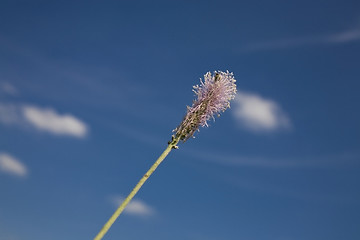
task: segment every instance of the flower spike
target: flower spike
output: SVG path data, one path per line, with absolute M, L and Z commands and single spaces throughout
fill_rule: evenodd
M 221 112 L 223 112 L 230 107 L 230 100 L 234 99 L 236 92 L 236 81 L 234 78 L 233 73 L 219 71 L 215 71 L 213 75 L 209 72 L 204 75 L 204 81 L 200 80 L 200 85 L 193 86 L 193 90 L 197 97 L 194 101 L 191 107 L 187 106 L 187 112 L 182 122 L 174 131 L 175 133 L 172 137 L 171 141 L 168 142 L 168 146 L 155 162 L 140 180 L 102 228 L 99 233 L 95 236 L 94 240 L 101 240 L 128 204 L 151 175 L 157 168 L 170 152 L 173 149 L 177 149 L 179 140 L 184 142 L 188 139 L 193 136 L 200 126 L 208 126 L 207 120 L 215 119 L 215 115 L 219 116 Z
M 193 90 L 197 97 L 194 101 L 191 107 L 187 106 L 187 112 L 181 124 L 174 130 L 175 134 L 174 138 L 184 142 L 194 135 L 194 133 L 201 127 L 208 126 L 208 120 L 212 119 L 215 120 L 215 115 L 220 116 L 220 113 L 223 112 L 230 107 L 230 100 L 234 99 L 236 92 L 236 81 L 234 78 L 233 74 L 228 71 L 224 72 L 220 71 L 215 71 L 213 75 L 208 71 L 204 76 L 204 81 L 200 80 L 200 85 L 193 86 Z

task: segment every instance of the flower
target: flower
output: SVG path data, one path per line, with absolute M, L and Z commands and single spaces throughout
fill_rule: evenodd
M 228 71 L 224 72 L 220 71 L 215 71 L 213 75 L 208 71 L 204 76 L 204 81 L 200 80 L 200 85 L 193 86 L 193 90 L 197 97 L 194 101 L 191 107 L 187 106 L 187 112 L 181 124 L 174 130 L 175 134 L 173 138 L 184 142 L 194 135 L 195 131 L 199 129 L 200 126 L 208 126 L 207 121 L 211 119 L 215 120 L 214 115 L 220 116 L 220 113 L 223 112 L 230 107 L 230 100 L 234 99 L 236 92 L 236 81 L 234 78 L 233 74 Z

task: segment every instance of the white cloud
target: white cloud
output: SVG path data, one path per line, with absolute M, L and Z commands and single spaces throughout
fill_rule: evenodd
M 8 173 L 19 177 L 23 177 L 27 176 L 28 172 L 26 166 L 17 159 L 14 157 L 8 154 L 4 153 L 0 153 L 0 171 Z
M 66 135 L 80 138 L 85 137 L 88 133 L 88 128 L 85 123 L 74 116 L 67 114 L 62 115 L 58 113 L 53 109 L 49 108 L 40 108 L 36 106 L 23 105 L 17 104 L 8 104 L 0 102 L 0 123 L 11 125 L 17 125 L 22 127 L 29 126 L 34 127 L 39 130 L 44 131 L 56 135 Z
M 76 137 L 85 137 L 87 133 L 87 127 L 85 123 L 73 116 L 69 114 L 60 115 L 54 110 L 49 108 L 45 109 L 40 108 L 33 106 L 26 106 L 22 108 L 24 117 L 26 121 L 32 125 L 40 130 L 46 131 L 56 135 L 68 135 Z
M 138 199 L 133 199 L 127 206 L 124 210 L 124 213 L 126 213 L 130 215 L 141 216 L 145 217 L 146 216 L 150 216 L 155 214 L 155 210 L 154 209 L 144 202 Z M 111 202 L 117 207 L 123 202 L 124 198 L 120 196 L 116 196 L 111 198 Z
M 257 131 L 271 130 L 275 130 L 281 128 L 286 128 L 290 126 L 290 121 L 277 103 L 271 100 L 267 99 L 255 94 L 239 91 L 235 99 L 234 104 L 233 112 L 235 117 L 242 126 L 250 130 Z

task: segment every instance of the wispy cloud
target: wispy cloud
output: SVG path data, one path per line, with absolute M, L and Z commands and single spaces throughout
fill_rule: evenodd
M 11 95 L 16 95 L 18 94 L 18 90 L 11 84 L 7 82 L 0 82 L 0 94 L 1 92 Z
M 253 52 L 267 50 L 271 50 L 291 48 L 323 44 L 330 45 L 339 44 L 343 44 L 353 42 L 360 41 L 360 28 L 350 29 L 345 31 L 339 32 L 333 34 L 315 35 L 303 36 L 288 38 L 284 38 L 272 40 L 256 42 L 244 46 L 239 50 L 242 52 Z
M 262 131 L 275 130 L 281 128 L 286 128 L 290 126 L 290 120 L 275 101 L 261 97 L 261 96 L 256 94 L 239 91 L 235 99 L 234 103 L 233 112 L 234 116 L 237 120 L 241 126 L 253 131 Z
M 289 157 L 285 157 L 273 158 L 257 156 L 249 156 L 233 155 L 193 150 L 187 150 L 186 154 L 196 157 L 196 159 L 209 163 L 219 164 L 220 165 L 232 167 L 241 167 L 264 168 L 282 169 L 297 168 L 319 168 L 337 166 L 345 166 L 357 164 L 360 164 L 360 154 L 355 153 L 351 154 L 345 154 L 329 155 L 319 156 Z
M 56 76 L 53 78 L 47 79 L 37 78 L 30 81 L 25 81 L 19 82 L 19 89 L 36 96 L 40 96 L 45 99 L 65 103 L 88 105 L 92 107 L 103 106 L 109 107 L 110 106 L 128 110 L 129 105 L 134 103 L 142 107 L 141 102 L 135 99 L 130 103 L 125 100 L 137 93 L 138 98 L 154 97 L 154 91 L 152 86 L 143 82 L 134 81 L 131 74 L 124 74 L 124 71 L 118 68 L 114 69 L 104 66 L 93 66 L 83 65 L 78 62 L 62 61 L 56 60 L 47 57 L 34 49 L 25 47 L 10 37 L 0 35 L 0 49 L 14 56 L 18 59 L 31 63 L 37 71 Z M 64 99 L 64 92 L 69 89 L 79 89 L 85 94 L 68 94 Z M 108 79 L 116 79 L 122 82 L 119 86 Z M 132 107 L 128 112 L 132 114 L 138 115 L 138 111 L 132 111 Z M 61 77 L 61 82 L 59 82 L 57 77 Z M 61 85 L 61 90 L 57 87 Z
M 0 101 L 0 123 L 9 125 L 14 124 L 20 124 L 21 120 L 21 111 L 19 107 L 14 104 L 10 104 L 2 103 Z
M 28 171 L 25 165 L 17 159 L 9 154 L 0 152 L 0 171 L 14 175 L 20 177 L 26 177 L 28 173 Z
M 124 211 L 124 213 L 126 213 L 130 215 L 145 217 L 154 215 L 155 214 L 155 210 L 147 204 L 144 202 L 138 199 L 133 199 L 127 206 Z M 124 198 L 121 196 L 113 196 L 115 197 L 111 197 L 111 201 L 114 206 L 117 207 L 123 202 Z
M 360 41 L 360 28 L 356 28 L 354 29 L 350 29 L 346 31 L 341 32 L 331 35 L 326 36 L 325 39 L 327 42 L 336 44 L 337 43 L 345 43 L 357 41 Z
M 56 135 L 65 135 L 80 138 L 84 138 L 88 133 L 88 128 L 86 124 L 82 121 L 76 117 L 70 114 L 61 114 L 57 113 L 54 109 L 50 108 L 42 108 L 32 105 L 28 105 L 10 104 L 0 103 L 0 122 L 7 125 L 30 126 L 39 130 L 47 132 Z
M 268 172 L 268 174 L 272 173 L 278 176 L 285 174 L 286 181 L 289 181 L 288 174 L 290 170 L 310 172 L 318 171 L 322 173 L 327 170 L 335 169 L 340 170 L 341 167 L 347 168 L 352 167 L 352 168 L 360 166 L 360 152 L 341 154 L 335 154 L 315 156 L 291 157 L 278 157 L 280 158 L 246 156 L 236 155 L 218 154 L 211 152 L 192 151 L 186 150 L 185 154 L 190 155 L 196 159 L 204 162 L 208 166 L 210 162 L 217 166 L 227 166 L 230 172 L 223 168 L 207 168 L 207 175 L 212 176 L 244 189 L 261 193 L 288 197 L 304 201 L 352 204 L 360 202 L 350 193 L 344 195 L 325 191 L 310 191 L 310 189 L 298 189 L 299 185 L 289 188 L 288 184 L 282 185 L 283 181 L 279 180 L 273 182 L 268 179 L 259 178 L 259 174 L 241 176 L 232 170 L 238 168 L 255 168 L 260 169 L 275 170 L 275 172 Z M 304 181 L 308 181 L 307 174 L 303 174 Z M 203 170 L 204 168 L 200 166 L 199 169 Z M 194 158 L 190 159 L 193 163 Z
M 264 181 L 258 178 L 241 177 L 229 174 L 224 174 L 219 176 L 223 180 L 242 189 L 246 189 L 250 191 L 265 194 L 275 195 L 299 200 L 309 202 L 316 202 L 336 204 L 358 204 L 359 201 L 350 194 L 340 194 L 323 191 L 310 191 L 310 189 L 299 189 L 298 186 L 290 187 L 286 186 L 281 183 L 271 183 L 271 181 Z

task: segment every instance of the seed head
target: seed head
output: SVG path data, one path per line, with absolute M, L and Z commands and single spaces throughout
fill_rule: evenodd
M 215 120 L 214 115 L 220 116 L 220 113 L 223 112 L 230 107 L 230 100 L 234 99 L 236 92 L 236 81 L 234 78 L 233 74 L 228 71 L 224 72 L 220 71 L 215 71 L 213 75 L 208 71 L 204 76 L 204 82 L 200 77 L 200 85 L 193 86 L 193 90 L 197 97 L 193 102 L 191 107 L 187 106 L 187 112 L 181 124 L 174 130 L 175 134 L 173 137 L 184 142 L 194 135 L 195 131 L 199 129 L 200 126 L 208 126 L 207 121 L 211 119 Z

